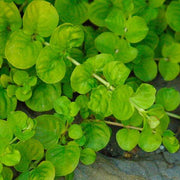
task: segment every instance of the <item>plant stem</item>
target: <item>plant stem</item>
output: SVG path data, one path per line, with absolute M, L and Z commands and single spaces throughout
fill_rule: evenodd
M 21 12 L 28 3 L 28 2 L 29 1 L 25 0 L 23 4 L 19 7 L 19 12 Z
M 136 127 L 127 125 L 127 126 L 123 124 L 115 122 L 107 121 L 103 121 L 107 124 L 116 126 L 123 127 L 131 129 L 133 129 L 141 131 L 144 129 L 142 128 Z
M 166 112 L 167 115 L 176 119 L 180 119 L 180 115 L 174 114 L 175 113 Z
M 91 75 L 103 84 L 108 88 L 112 90 L 116 89 L 115 88 L 109 84 L 110 83 L 104 80 L 104 79 L 97 75 L 97 74 L 94 73 Z M 81 64 L 80 63 L 74 59 L 68 56 L 67 55 L 67 59 L 71 61 L 73 64 L 77 66 Z
M 16 137 L 8 144 L 11 144 L 15 142 L 15 141 L 19 139 Z
M 48 46 L 51 45 L 47 42 L 43 42 L 44 45 Z

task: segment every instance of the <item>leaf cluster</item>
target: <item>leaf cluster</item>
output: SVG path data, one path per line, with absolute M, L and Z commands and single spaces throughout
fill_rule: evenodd
M 80 161 L 86 165 L 92 164 L 96 159 L 96 153 L 105 147 L 110 140 L 112 130 L 107 124 L 120 126 L 115 138 L 119 147 L 126 151 L 131 151 L 137 146 L 147 152 L 155 151 L 162 145 L 171 153 L 178 151 L 180 146 L 174 132 L 168 129 L 170 121 L 170 115 L 180 119 L 180 116 L 170 113 L 179 107 L 180 101 L 180 92 L 174 88 L 165 87 L 158 90 L 151 84 L 159 72 L 164 81 L 173 81 L 180 73 L 180 1 L 176 0 L 169 1 L 163 0 L 95 0 L 91 1 L 85 0 L 57 0 L 53 1 L 37 0 L 0 0 L 0 127 L 0 180 L 51 180 L 63 176 L 67 179 L 73 179 L 73 173 Z M 32 112 L 37 112 L 35 117 L 19 108 L 20 102 Z

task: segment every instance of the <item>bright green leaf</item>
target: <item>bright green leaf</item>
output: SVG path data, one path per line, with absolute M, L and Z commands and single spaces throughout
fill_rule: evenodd
M 66 70 L 66 66 L 64 62 L 63 57 L 60 57 L 60 56 L 57 52 L 53 51 L 53 49 L 48 46 L 44 48 L 43 48 L 40 53 L 37 60 L 36 64 L 36 68 L 37 74 L 41 80 L 48 84 L 51 84 L 56 83 L 63 79 L 63 78 L 65 75 Z
M 174 110 L 179 106 L 180 102 L 180 93 L 176 90 L 173 88 L 168 88 L 164 87 L 166 88 L 162 88 L 157 92 L 156 101 L 157 104 L 161 104 L 165 109 L 165 110 L 169 111 L 173 111 Z
M 98 151 L 104 148 L 108 143 L 110 139 L 110 135 L 111 135 L 109 127 L 103 122 L 89 121 L 84 121 L 81 125 L 85 136 L 86 138 L 86 142 L 84 146 L 86 148 L 90 148 L 94 150 L 94 151 Z
M 86 149 L 81 150 L 80 159 L 81 162 L 86 165 L 90 165 L 94 163 L 96 159 L 96 153 L 94 152 L 95 151 L 89 148 L 84 148 Z
M 122 149 L 126 151 L 130 151 L 137 145 L 139 140 L 140 134 L 138 130 L 130 129 L 126 129 L 124 128 L 120 130 L 116 133 L 116 139 L 118 144 Z
M 52 6 L 52 4 L 46 1 L 40 0 L 35 0 L 37 1 L 32 1 L 27 7 L 24 14 L 23 19 L 23 31 L 28 34 L 30 35 L 34 34 L 38 34 L 43 37 L 47 37 L 51 35 L 53 31 L 56 27 L 58 25 L 59 17 L 57 12 L 54 6 Z
M 6 45 L 5 51 L 5 55 L 8 61 L 15 67 L 21 69 L 26 69 L 31 67 L 35 64 L 40 51 L 42 47 L 41 43 L 38 41 L 32 41 L 30 36 L 26 34 L 21 30 L 17 31 L 14 31 L 16 32 L 12 33 Z
M 56 176 L 64 176 L 73 172 L 77 166 L 79 162 L 80 154 L 80 150 L 78 146 L 74 143 L 70 143 L 67 145 L 63 146 L 59 145 L 55 145 L 55 146 L 49 149 L 48 150 L 46 153 L 46 160 L 50 161 L 53 165 L 54 165 L 55 169 Z
M 130 118 L 133 115 L 134 111 L 134 106 L 129 102 L 129 98 L 131 97 L 133 93 L 133 89 L 130 86 L 126 85 L 123 85 L 119 86 L 113 91 L 111 101 L 111 109 L 113 114 L 117 119 L 122 120 L 126 120 Z

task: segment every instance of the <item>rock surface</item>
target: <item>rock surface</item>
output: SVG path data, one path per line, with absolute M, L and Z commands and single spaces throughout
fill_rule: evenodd
M 92 165 L 90 166 L 86 166 L 82 164 L 79 164 L 79 165 L 75 172 L 75 180 L 180 180 L 180 151 L 174 154 L 169 154 L 168 152 L 164 152 L 159 154 L 152 154 L 145 158 L 136 160 L 132 160 L 121 158 L 113 158 L 105 156 L 99 153 L 98 153 L 96 162 Z

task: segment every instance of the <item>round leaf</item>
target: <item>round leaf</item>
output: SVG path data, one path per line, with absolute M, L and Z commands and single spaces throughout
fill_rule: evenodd
M 73 124 L 73 126 L 72 124 L 68 130 L 68 133 L 69 137 L 73 139 L 77 139 L 81 138 L 83 134 L 81 126 L 77 124 Z
M 86 165 L 90 165 L 94 163 L 96 159 L 96 154 L 93 150 L 89 148 L 84 148 L 86 149 L 81 150 L 80 159 L 81 162 Z
M 58 25 L 59 17 L 57 12 L 53 5 L 46 1 L 39 0 L 35 1 L 32 1 L 27 7 L 24 14 L 23 19 L 23 28 L 24 32 L 31 35 L 34 34 L 38 34 L 43 37 L 47 37 L 51 35 L 53 31 L 56 27 Z
M 73 25 L 69 23 L 64 23 L 56 28 L 53 33 L 50 39 L 50 44 L 52 47 L 54 49 L 59 52 L 65 53 L 65 51 L 69 51 L 71 48 L 76 47 L 80 47 L 84 40 L 84 33 L 81 27 L 77 25 Z
M 144 59 L 142 59 L 144 60 L 139 62 L 141 63 L 134 65 L 134 72 L 137 77 L 141 80 L 145 82 L 151 81 L 156 77 L 157 73 L 157 65 L 155 61 L 151 58 L 150 59 L 148 58 Z
M 90 91 L 94 86 L 95 88 L 96 82 L 95 80 L 92 76 L 93 72 L 92 73 L 93 69 L 90 66 L 80 65 L 76 67 L 73 72 L 71 76 L 71 87 L 76 91 L 81 94 L 85 94 Z
M 74 1 L 68 0 L 56 0 L 55 2 L 55 6 L 59 15 L 61 21 L 66 22 L 68 22 L 74 24 L 81 24 L 85 22 L 88 18 L 88 3 L 83 0 Z
M 103 122 L 87 121 L 81 124 L 84 134 L 86 138 L 86 142 L 84 146 L 86 148 L 90 148 L 94 150 L 94 151 L 98 151 L 104 148 L 108 143 L 110 139 L 110 135 L 111 135 L 109 127 Z
M 174 110 L 179 106 L 180 102 L 180 93 L 176 90 L 173 88 L 161 88 L 157 93 L 156 102 L 157 104 L 161 104 L 165 109 L 165 110 L 169 111 L 173 111 Z
M 117 119 L 122 120 L 126 120 L 130 118 L 133 115 L 134 111 L 134 107 L 129 101 L 129 99 L 133 93 L 133 89 L 130 86 L 126 85 L 123 85 L 119 86 L 113 91 L 111 101 L 111 109 L 113 113 L 113 114 Z
M 5 51 L 5 55 L 8 61 L 15 67 L 21 69 L 26 69 L 31 67 L 35 64 L 40 51 L 42 47 L 41 43 L 37 41 L 32 41 L 30 36 L 26 34 L 21 30 L 17 31 L 14 31 L 16 32 L 12 33 L 6 45 Z
M 106 26 L 106 24 L 105 20 L 110 11 L 110 10 L 112 6 L 111 2 L 109 1 L 100 0 L 96 0 L 92 2 L 89 9 L 89 17 L 90 21 L 96 25 L 101 26 Z
M 124 35 L 125 31 L 124 32 L 125 26 L 125 17 L 123 13 L 120 9 L 116 8 L 113 8 L 108 15 L 105 20 L 106 25 L 108 28 L 109 29 L 115 33 L 116 34 L 120 35 Z
M 128 69 L 123 63 L 122 63 L 118 61 L 113 61 L 108 63 L 107 63 L 104 68 L 103 70 L 103 74 L 108 82 L 112 85 L 116 86 L 124 84 L 124 83 L 128 77 L 130 73 L 129 67 Z
M 63 146 L 59 145 L 55 145 L 55 146 L 47 150 L 46 155 L 46 160 L 50 161 L 53 165 L 54 165 L 55 169 L 56 176 L 64 176 L 73 172 L 77 166 L 79 162 L 80 155 L 80 151 L 79 147 L 75 144 L 74 143 L 70 143 L 67 145 Z
M 4 150 L 3 154 L 0 155 L 0 162 L 7 166 L 13 166 L 19 163 L 21 158 L 21 155 L 19 151 L 13 147 L 7 147 L 5 151 Z
M 3 1 L 0 1 L 0 5 L 1 9 L 0 14 L 0 32 L 7 30 L 7 28 L 8 28 L 13 31 L 18 30 L 21 26 L 22 23 L 20 14 L 16 5 L 12 2 L 11 3 Z
M 53 109 L 53 104 L 56 99 L 61 95 L 61 89 L 59 84 L 51 85 L 46 84 L 42 83 L 38 84 L 33 90 L 33 93 L 31 98 L 25 102 L 28 107 L 34 111 L 41 112 L 48 111 L 52 109 Z
M 142 83 L 144 84 L 141 84 L 139 88 L 138 88 L 136 92 L 130 99 L 130 101 L 140 107 L 140 108 L 147 109 L 153 105 L 155 100 L 156 89 L 152 86 L 153 85 Z
M 164 137 L 163 138 L 163 144 L 170 153 L 174 153 L 178 151 L 180 147 L 180 146 L 179 142 L 177 138 L 173 136 L 166 136 Z
M 56 83 L 63 79 L 64 75 L 65 77 L 66 66 L 64 62 L 62 57 L 58 56 L 60 55 L 54 51 L 48 46 L 46 46 L 46 47 L 42 49 L 38 57 L 36 64 L 36 68 L 37 74 L 41 80 L 45 82 L 46 83 L 51 84 Z
M 124 129 L 119 130 L 116 135 L 116 139 L 118 144 L 122 149 L 126 151 L 130 151 L 134 148 L 135 148 L 138 143 L 140 135 L 139 131 L 137 130 L 132 129 L 128 129 L 122 128 Z
M 64 128 L 64 124 L 62 120 L 59 118 L 52 115 L 41 115 L 36 118 L 37 123 L 35 131 L 36 131 L 34 138 L 40 141 L 43 145 L 45 149 L 47 149 L 58 143 L 58 141 L 62 132 Z
M 179 63 L 180 61 L 180 43 L 173 43 L 169 44 L 166 44 L 163 46 L 162 53 L 163 56 L 169 59 L 169 61 L 173 62 L 174 63 Z
M 178 63 L 173 63 L 169 61 L 164 61 L 166 60 L 161 59 L 159 63 L 159 71 L 165 81 L 171 81 L 177 77 L 179 75 L 180 71 L 180 67 Z
M 170 27 L 175 31 L 180 32 L 180 2 L 178 1 L 172 1 L 168 6 L 166 14 L 167 21 Z
M 43 158 L 44 154 L 44 149 L 42 144 L 37 140 L 33 139 L 29 139 L 29 140 L 22 142 L 24 141 L 19 142 L 16 146 L 16 147 L 19 151 L 21 155 L 21 159 L 19 163 L 15 167 L 16 170 L 22 172 L 27 171 L 29 168 L 29 164 L 30 164 L 32 160 L 41 160 Z
M 55 171 L 54 167 L 52 163 L 48 161 L 44 161 L 42 162 L 34 169 L 30 172 L 30 174 L 29 178 L 35 180 L 41 180 L 39 179 L 48 180 L 54 180 L 55 176 Z
M 107 117 L 111 115 L 110 102 L 111 96 L 111 92 L 107 90 L 107 88 L 105 86 L 101 85 L 99 86 L 98 87 L 93 89 L 90 96 L 90 100 L 88 104 L 89 109 L 90 109 L 95 113 L 101 115 L 103 117 Z
M 136 43 L 139 42 L 145 38 L 148 32 L 148 30 L 149 30 L 145 21 L 142 17 L 136 16 L 131 17 L 133 18 L 129 18 L 126 24 L 126 28 L 127 28 L 125 35 L 126 39 L 132 43 Z
M 7 95 L 7 92 L 3 89 L 0 88 L 0 117 L 1 119 L 5 119 L 10 112 L 14 110 L 15 110 L 17 103 L 17 102 L 16 98 L 12 97 L 13 98 L 9 98 Z
M 161 136 L 158 134 L 154 134 L 148 130 L 149 131 L 143 131 L 140 135 L 139 143 L 138 144 L 141 149 L 147 152 L 152 152 L 158 149 L 161 144 L 162 140 Z

